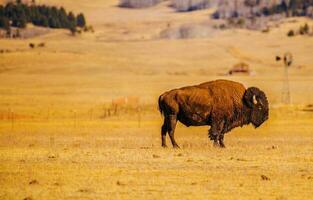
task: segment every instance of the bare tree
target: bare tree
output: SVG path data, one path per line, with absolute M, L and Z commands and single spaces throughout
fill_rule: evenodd
M 246 6 L 250 7 L 250 13 L 252 17 L 254 13 L 253 11 L 255 6 L 259 5 L 260 1 L 261 0 L 245 0 L 244 3 Z
M 195 10 L 204 9 L 210 6 L 211 5 L 211 1 L 209 0 L 171 0 L 172 5 L 177 11 L 182 12 L 191 11 Z
M 121 0 L 119 1 L 119 5 L 120 7 L 133 8 L 141 8 L 150 7 L 156 5 L 162 1 L 163 0 Z

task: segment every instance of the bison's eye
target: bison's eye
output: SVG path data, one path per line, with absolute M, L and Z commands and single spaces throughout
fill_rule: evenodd
M 260 107 L 258 107 L 259 110 L 263 110 L 262 109 L 261 105 Z

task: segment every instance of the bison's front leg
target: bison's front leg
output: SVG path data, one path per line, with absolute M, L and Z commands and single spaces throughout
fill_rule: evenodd
M 225 123 L 221 122 L 220 123 L 216 123 L 212 124 L 210 129 L 209 132 L 209 136 L 210 140 L 213 140 L 214 141 L 213 145 L 216 147 L 223 147 L 221 148 L 225 147 L 224 142 L 223 144 L 223 139 L 224 137 L 222 132 L 223 130 L 223 124 Z
M 219 140 L 219 144 L 221 148 L 225 148 L 224 139 L 224 133 L 222 133 L 219 135 L 219 139 L 217 140 Z
M 211 127 L 209 130 L 209 136 L 210 140 L 213 140 L 214 142 L 213 144 L 216 148 L 218 145 L 218 133 Z
M 167 122 L 165 118 L 164 121 L 164 122 L 161 129 L 161 133 L 162 147 L 166 148 L 167 147 L 166 142 L 166 136 L 168 129 Z

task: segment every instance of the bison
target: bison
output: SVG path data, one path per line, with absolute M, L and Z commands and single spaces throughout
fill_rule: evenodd
M 165 117 L 161 130 L 162 147 L 167 147 L 166 142 L 166 134 L 168 133 L 174 148 L 179 148 L 179 147 L 174 138 L 174 134 L 177 121 L 179 121 L 186 126 L 201 126 L 210 125 L 209 138 L 214 141 L 214 146 L 225 147 L 224 142 L 224 134 L 236 127 L 245 125 L 252 123 L 256 129 L 259 126 L 268 119 L 269 111 L 269 104 L 265 93 L 256 87 L 250 87 L 247 89 L 240 83 L 227 80 L 216 80 L 193 86 L 190 86 L 172 90 L 164 93 L 160 96 L 158 101 L 160 113 Z

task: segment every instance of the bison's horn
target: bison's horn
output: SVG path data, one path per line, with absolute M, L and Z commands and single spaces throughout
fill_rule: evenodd
M 258 102 L 256 98 L 256 95 L 253 95 L 253 103 L 255 104 L 259 103 Z

